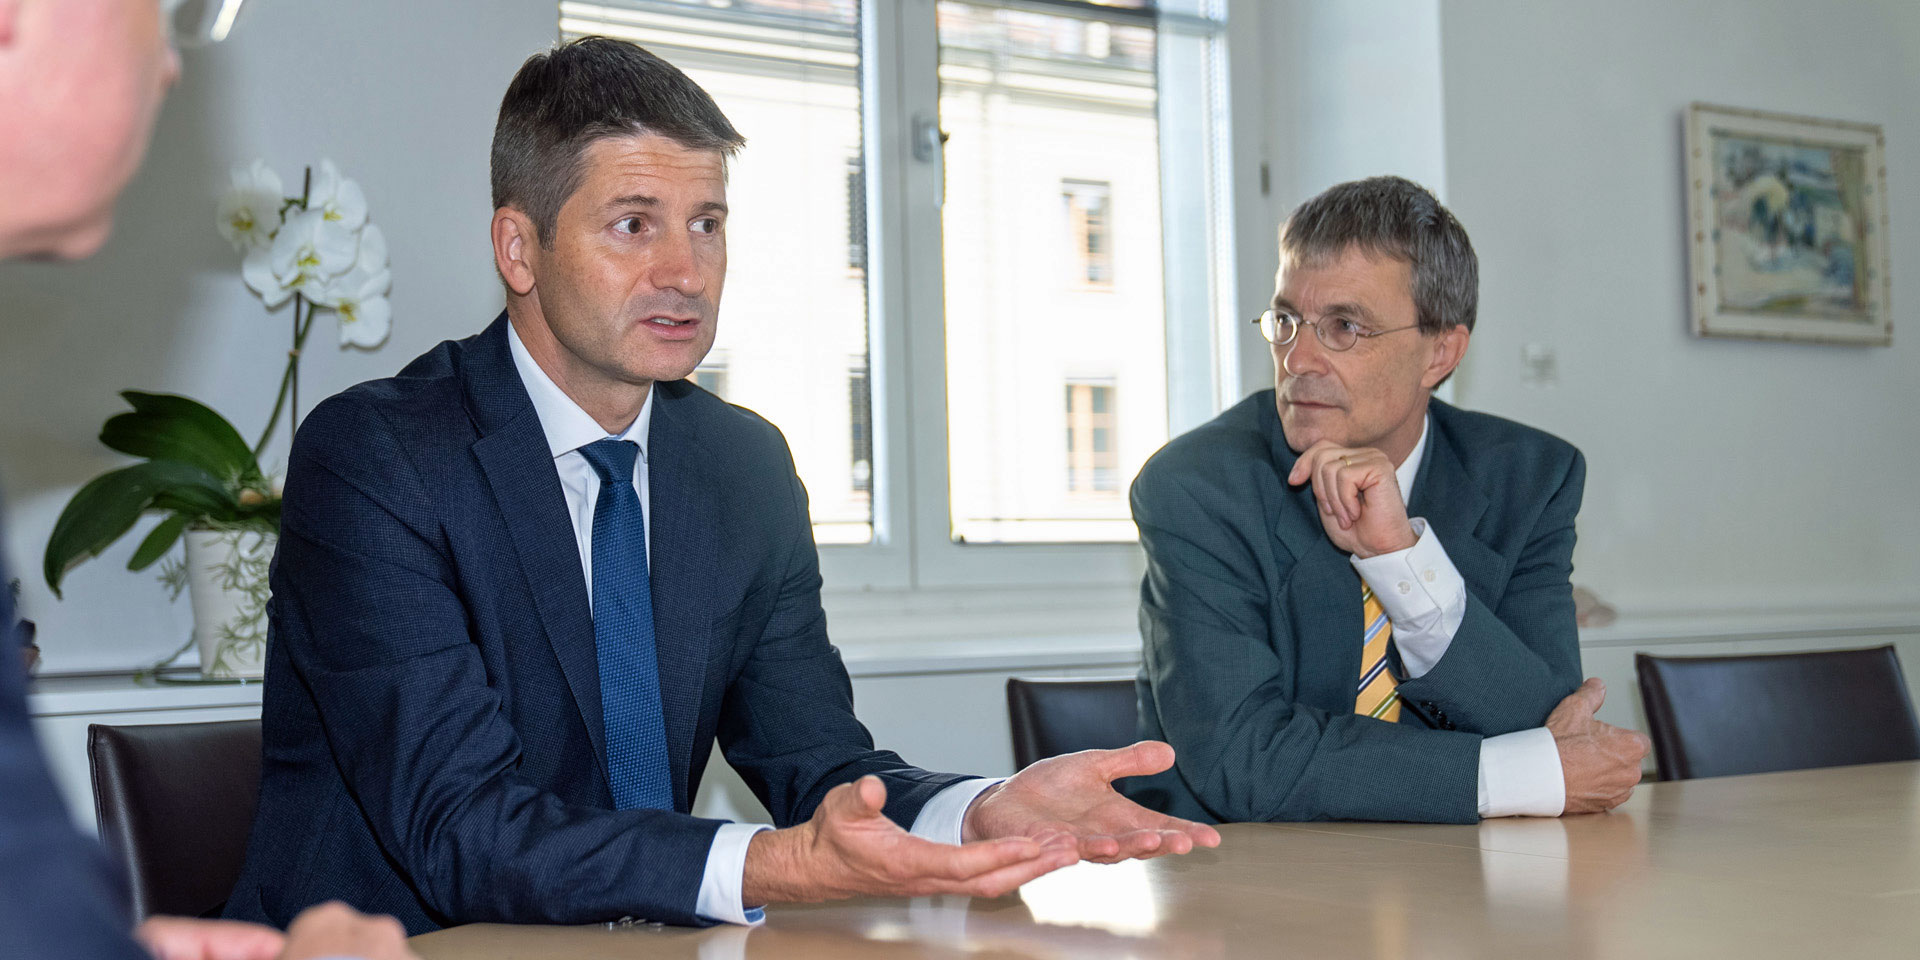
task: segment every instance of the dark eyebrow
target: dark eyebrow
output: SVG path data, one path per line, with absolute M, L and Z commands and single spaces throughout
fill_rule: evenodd
M 652 196 L 633 194 L 616 197 L 608 201 L 603 207 L 608 209 L 629 206 L 653 207 L 659 205 L 659 200 Z
M 657 207 L 661 205 L 658 198 L 646 195 L 632 194 L 613 198 L 604 205 L 605 210 L 623 207 Z M 724 202 L 710 201 L 698 205 L 695 212 L 700 214 L 717 213 L 724 215 L 729 213 L 729 208 Z
M 1363 305 L 1356 303 L 1336 303 L 1328 307 L 1323 313 L 1329 315 L 1343 314 L 1353 316 L 1364 322 L 1372 322 L 1374 318 L 1372 313 Z
M 1323 315 L 1350 315 L 1363 322 L 1370 323 L 1374 320 L 1373 314 L 1365 306 L 1358 303 L 1347 302 L 1332 304 L 1323 311 Z M 1290 313 L 1298 316 L 1301 312 L 1284 298 L 1276 294 L 1272 302 L 1272 309 L 1277 313 Z

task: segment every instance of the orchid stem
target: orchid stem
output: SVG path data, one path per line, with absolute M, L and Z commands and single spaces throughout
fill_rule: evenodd
M 297 405 L 297 378 L 300 353 L 313 323 L 314 306 L 306 301 L 304 296 L 296 293 L 294 301 L 294 337 L 275 403 L 263 433 L 254 447 L 253 453 L 256 460 L 262 455 L 274 432 L 282 411 L 286 406 L 291 393 Z
M 303 294 L 296 292 L 293 299 L 292 340 L 287 362 L 273 408 L 262 434 L 252 450 L 256 463 L 263 454 L 273 435 L 282 411 L 291 399 L 290 429 L 297 427 L 299 406 L 298 397 L 298 378 L 300 354 L 313 322 L 314 305 L 307 301 Z M 301 197 L 296 201 L 289 200 L 289 208 L 296 205 L 304 211 L 310 201 L 312 170 L 310 165 L 305 172 Z

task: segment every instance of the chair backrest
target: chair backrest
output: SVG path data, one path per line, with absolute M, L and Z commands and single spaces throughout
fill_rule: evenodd
M 1920 729 L 1893 646 L 1876 648 L 1749 656 L 1670 658 L 1636 654 L 1636 668 L 1661 778 L 1672 780 L 1866 763 L 1920 759 Z
M 1087 749 L 1108 749 L 1130 745 L 1138 740 L 1136 687 L 1134 679 L 1008 679 L 1007 696 L 1016 766 L 1021 769 L 1040 759 Z
M 106 847 L 123 865 L 129 878 L 136 923 L 156 913 L 194 917 L 218 915 L 238 878 L 257 801 L 261 771 L 261 723 L 257 720 L 127 726 L 89 725 L 88 748 L 100 836 Z

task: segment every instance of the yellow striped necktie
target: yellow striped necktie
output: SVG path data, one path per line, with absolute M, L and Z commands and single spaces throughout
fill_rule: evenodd
M 1392 633 L 1391 623 L 1382 606 L 1370 587 L 1363 582 L 1363 601 L 1364 643 L 1355 713 L 1395 723 L 1401 711 L 1394 677 L 1387 668 L 1386 652 Z

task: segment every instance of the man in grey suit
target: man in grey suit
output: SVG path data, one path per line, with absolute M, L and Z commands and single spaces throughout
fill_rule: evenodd
M 1276 296 L 1259 322 L 1274 351 L 1277 389 L 1262 391 L 1164 447 L 1143 468 L 1132 489 L 1132 509 L 1148 556 L 1140 616 L 1145 658 L 1139 681 L 1142 737 L 1170 741 L 1179 757 L 1173 770 L 1129 785 L 1134 799 L 1181 817 L 1221 821 L 1345 819 L 1472 822 L 1481 817 L 1599 812 L 1620 804 L 1638 780 L 1646 738 L 1593 719 L 1605 692 L 1597 678 L 1582 683 L 1569 575 L 1585 469 L 1579 450 L 1553 436 L 1500 418 L 1456 409 L 1431 397 L 1464 356 L 1475 317 L 1478 266 L 1466 232 L 1428 191 L 1401 178 L 1381 177 L 1338 185 L 1300 206 L 1282 228 Z

